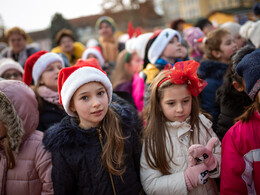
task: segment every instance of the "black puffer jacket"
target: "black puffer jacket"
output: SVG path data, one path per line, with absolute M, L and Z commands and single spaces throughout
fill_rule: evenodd
M 101 163 L 101 157 L 102 149 L 100 144 L 98 132 L 96 128 L 91 128 L 87 130 L 81 129 L 71 117 L 67 116 L 60 123 L 53 126 L 45 132 L 43 142 L 46 149 L 52 153 L 53 168 L 52 172 L 52 176 L 55 194 L 59 195 L 84 194 L 108 194 L 113 194 L 112 186 L 109 174 L 103 167 Z M 121 118 L 124 136 L 126 137 L 124 149 L 126 170 L 122 177 L 112 175 L 113 177 L 117 194 L 139 194 L 142 189 L 139 176 L 140 144 L 135 128 L 135 122 L 133 119 L 132 113 L 127 106 L 123 106 L 118 104 L 111 105 Z
M 64 109 L 59 107 L 56 105 L 48 102 L 42 99 L 43 105 L 43 110 L 40 111 L 39 119 L 39 123 L 37 129 L 38 130 L 43 131 L 43 132 L 56 123 L 58 123 L 67 115 Z

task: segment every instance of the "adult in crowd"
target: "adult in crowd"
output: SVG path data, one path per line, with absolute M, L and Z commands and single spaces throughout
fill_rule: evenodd
M 16 61 L 24 67 L 25 62 L 29 56 L 38 51 L 39 49 L 29 45 L 27 45 L 27 42 L 29 38 L 27 33 L 22 29 L 18 27 L 14 27 L 9 29 L 8 29 L 5 34 L 5 38 L 6 37 L 8 41 L 9 47 L 6 48 L 2 50 L 0 54 L 0 58 L 6 57 L 7 58 L 11 58 Z

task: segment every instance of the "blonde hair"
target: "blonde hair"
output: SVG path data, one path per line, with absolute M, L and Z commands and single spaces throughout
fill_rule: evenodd
M 117 58 L 115 69 L 114 69 L 111 77 L 111 81 L 113 88 L 113 89 L 117 87 L 120 84 L 127 81 L 130 81 L 133 77 L 125 67 L 126 63 L 130 63 L 132 55 L 125 50 L 124 50 L 120 52 Z M 127 60 L 127 58 L 128 54 L 129 56 Z
M 8 166 L 9 170 L 15 167 L 15 159 L 12 151 L 18 152 L 22 139 L 22 137 L 24 134 L 24 129 L 22 123 L 22 122 L 10 100 L 6 97 L 4 93 L 0 92 L 0 120 L 3 124 L 7 131 L 7 141 L 6 141 L 4 149 L 7 157 Z
M 158 170 L 162 173 L 166 175 L 170 174 L 170 165 L 168 159 L 175 164 L 173 160 L 173 153 L 171 154 L 167 151 L 166 142 L 166 133 L 169 137 L 169 132 L 166 125 L 167 119 L 164 115 L 161 108 L 160 103 L 164 90 L 170 86 L 175 85 L 169 80 L 164 81 L 158 88 L 158 84 L 165 78 L 166 71 L 161 71 L 155 78 L 150 86 L 150 97 L 148 105 L 145 111 L 145 117 L 147 120 L 146 126 L 143 133 L 144 153 L 149 166 L 154 169 Z M 198 129 L 200 120 L 199 115 L 200 111 L 198 99 L 197 97 L 192 96 L 192 107 L 189 122 L 193 131 L 197 127 Z M 194 132 L 191 132 L 191 140 L 194 143 L 200 143 L 199 137 L 198 135 L 198 140 L 194 140 Z M 170 138 L 171 149 L 173 148 L 173 144 Z

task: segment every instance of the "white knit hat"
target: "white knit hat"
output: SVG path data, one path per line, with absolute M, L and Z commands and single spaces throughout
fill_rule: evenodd
M 0 78 L 7 70 L 14 69 L 21 73 L 22 75 L 24 72 L 24 71 L 21 65 L 17 62 L 10 58 L 4 58 L 0 60 Z
M 92 47 L 90 47 L 85 50 L 82 55 L 82 59 L 85 60 L 87 59 L 89 54 L 92 54 L 96 56 L 99 62 L 101 67 L 104 67 L 104 59 L 102 55 L 102 51 L 101 51 L 100 47 L 96 46 Z
M 250 40 L 256 48 L 260 48 L 260 20 L 256 22 L 248 21 L 243 25 L 242 26 L 240 29 L 240 35 L 248 40 Z
M 181 41 L 181 37 L 178 31 L 169 28 L 165 28 L 167 29 L 162 30 L 155 40 L 154 41 L 149 49 L 148 53 L 148 57 L 149 61 L 153 64 L 155 64 L 158 59 L 164 50 L 167 45 L 172 39 L 175 35 L 176 37 L 177 35 L 179 43 Z
M 86 60 L 79 59 L 75 65 L 71 67 L 67 67 L 62 69 L 59 74 L 58 81 L 58 90 L 60 98 L 59 101 L 63 106 L 66 112 L 71 116 L 75 116 L 75 113 L 71 110 L 70 109 L 70 102 L 73 95 L 78 88 L 87 83 L 92 82 L 99 82 L 103 84 L 106 89 L 108 96 L 109 100 L 109 104 L 112 100 L 112 85 L 109 79 L 106 74 L 101 68 L 98 63 L 97 59 L 93 58 L 90 58 Z
M 58 54 L 54 53 L 47 53 L 43 55 L 35 62 L 35 63 L 32 70 L 32 75 L 35 85 L 37 82 L 41 75 L 50 64 L 57 61 L 62 63 L 62 67 L 64 67 L 64 63 L 62 59 Z
M 230 32 L 234 38 L 238 35 L 241 27 L 241 25 L 237 23 L 233 22 L 227 22 L 223 24 L 219 27 L 224 28 Z

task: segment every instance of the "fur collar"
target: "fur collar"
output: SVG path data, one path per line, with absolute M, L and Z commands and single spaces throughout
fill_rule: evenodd
M 72 117 L 66 116 L 61 122 L 54 125 L 47 130 L 44 134 L 43 143 L 46 149 L 51 152 L 63 148 L 64 146 L 69 147 L 75 147 L 91 143 L 95 143 L 98 139 L 98 132 L 96 128 L 92 128 L 85 130 L 79 127 Z M 134 117 L 132 112 L 127 105 L 121 105 L 113 103 L 109 106 L 120 116 L 120 120 L 122 124 L 123 133 L 126 137 L 130 132 L 135 130 L 135 124 Z

